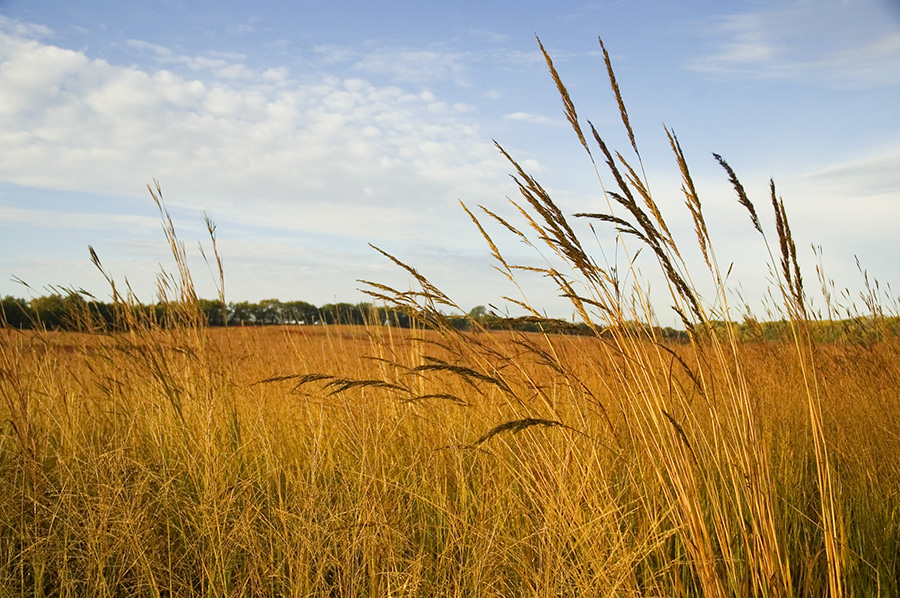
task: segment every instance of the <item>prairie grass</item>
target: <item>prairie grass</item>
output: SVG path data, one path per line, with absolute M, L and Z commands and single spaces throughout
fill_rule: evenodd
M 719 159 L 753 228 L 763 234 L 788 336 L 759 342 L 738 338 L 699 197 L 676 135 L 667 130 L 706 271 L 691 273 L 650 189 L 608 56 L 601 48 L 637 165 L 609 149 L 591 124 L 585 129 L 549 55 L 544 53 L 569 121 L 604 185 L 594 154 L 601 155 L 616 190 L 603 191 L 609 211 L 577 215 L 613 227 L 632 257 L 640 247 L 652 253 L 668 283 L 671 302 L 689 333 L 687 343 L 663 342 L 642 287 L 623 288 L 619 273 L 598 265 L 546 190 L 506 152 L 523 197 L 511 204 L 522 225 L 489 210 L 464 207 L 492 250 L 500 272 L 514 281 L 521 270 L 538 271 L 559 287 L 592 335 L 576 335 L 457 329 L 444 313 L 457 306 L 415 268 L 379 249 L 418 283 L 412 291 L 367 282 L 371 295 L 413 315 L 417 328 L 318 326 L 210 329 L 201 325 L 189 271 L 158 186 L 151 190 L 160 210 L 179 275 L 160 278 L 160 295 L 168 301 L 167 325 L 134 315 L 133 298 L 110 285 L 128 324 L 122 331 L 85 334 L 0 330 L 0 480 L 0 595 L 53 596 L 890 596 L 900 594 L 900 362 L 900 340 L 887 332 L 841 343 L 817 340 L 783 200 L 770 188 L 777 242 L 726 161 Z M 509 263 L 490 234 L 491 226 L 546 251 L 567 268 Z M 718 311 L 712 312 L 692 284 L 703 275 L 716 281 Z M 539 323 L 541 314 L 524 299 L 510 299 Z

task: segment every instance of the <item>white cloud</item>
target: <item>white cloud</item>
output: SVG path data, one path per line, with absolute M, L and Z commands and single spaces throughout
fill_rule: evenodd
M 53 34 L 52 30 L 43 25 L 32 23 L 25 23 L 12 19 L 0 14 L 0 32 L 15 36 L 39 39 L 44 38 L 52 38 Z
M 256 32 L 257 30 L 257 24 L 262 22 L 261 17 L 251 17 L 251 18 L 241 23 L 232 26 L 226 27 L 226 32 L 235 35 L 244 35 Z
M 486 135 L 459 117 L 471 107 L 444 103 L 432 92 L 411 93 L 397 86 L 376 86 L 366 80 L 322 76 L 308 83 L 291 80 L 285 69 L 250 70 L 241 64 L 242 55 L 187 57 L 139 40 L 128 43 L 162 64 L 189 68 L 198 74 L 195 78 L 169 70 L 119 66 L 18 34 L 0 34 L 0 154 L 0 179 L 18 185 L 111 194 L 146 195 L 144 184 L 156 177 L 176 204 L 216 211 L 221 218 L 314 230 L 339 227 L 372 238 L 390 235 L 421 239 L 450 226 L 435 215 L 457 210 L 456 198 L 479 202 L 502 198 L 508 187 L 505 166 Z M 440 56 L 428 52 L 407 58 L 437 65 Z
M 160 60 L 167 61 L 173 60 L 175 55 L 171 50 L 163 46 L 142 40 L 130 39 L 124 43 L 128 46 L 137 50 L 153 54 Z
M 333 64 L 349 62 L 357 59 L 359 54 L 356 50 L 347 47 L 330 44 L 325 45 L 317 45 L 313 47 L 313 51 L 318 54 L 325 64 Z
M 246 67 L 243 63 L 247 58 L 244 54 L 232 52 L 211 52 L 205 56 L 196 56 L 177 54 L 166 47 L 141 40 L 129 39 L 124 44 L 144 55 L 150 55 L 158 65 L 175 68 L 182 67 L 186 69 L 188 73 L 209 73 L 215 77 L 226 79 L 247 79 L 266 78 L 266 74 L 273 68 L 260 74 Z
M 6 226 L 10 225 L 57 229 L 105 230 L 114 229 L 128 230 L 145 232 L 158 230 L 160 226 L 159 218 L 124 214 L 86 213 L 38 210 L 0 205 L 0 219 Z
M 354 63 L 354 68 L 362 72 L 380 75 L 386 75 L 398 83 L 428 84 L 443 81 L 452 81 L 459 85 L 466 86 L 470 85 L 466 75 L 465 63 L 467 58 L 464 53 L 443 51 L 399 48 L 378 48 L 368 52 Z
M 814 183 L 831 188 L 837 193 L 867 197 L 877 194 L 888 194 L 900 192 L 900 171 L 897 167 L 900 162 L 900 147 L 886 150 L 876 155 L 833 165 L 805 176 L 804 178 Z
M 900 221 L 900 171 L 895 167 L 900 161 L 900 145 L 876 154 L 847 162 L 835 164 L 820 170 L 789 178 L 779 183 L 779 187 L 784 189 L 786 202 L 793 196 L 810 198 L 797 207 L 805 212 L 800 216 L 828 238 L 845 245 L 871 243 L 875 238 L 883 241 L 892 239 L 896 250 L 900 251 L 900 243 L 896 234 L 896 223 Z
M 328 44 L 317 45 L 312 48 L 321 64 L 327 66 L 348 66 L 363 76 L 384 78 L 397 84 L 434 85 L 447 82 L 468 89 L 473 87 L 478 68 L 487 64 L 492 68 L 508 69 L 537 68 L 543 70 L 545 62 L 540 51 L 519 51 L 496 47 L 476 48 L 459 51 L 446 49 L 437 43 L 427 47 L 379 46 L 370 41 L 350 46 Z
M 537 114 L 525 112 L 516 112 L 503 115 L 505 119 L 544 125 L 564 126 L 564 123 L 560 120 Z
M 834 86 L 856 86 L 895 85 L 900 79 L 900 35 L 882 3 L 869 0 L 858 2 L 845 2 L 838 0 L 815 2 L 797 0 L 787 6 L 750 13 L 731 14 L 720 18 L 707 32 L 713 47 L 711 51 L 686 65 L 694 70 L 722 77 L 747 77 L 765 79 L 789 79 L 811 81 Z M 870 5 L 863 10 L 859 3 Z
M 872 41 L 855 46 L 834 54 L 823 64 L 823 68 L 839 73 L 856 82 L 865 82 L 890 85 L 896 85 L 900 76 L 900 32 L 894 32 L 876 38 Z

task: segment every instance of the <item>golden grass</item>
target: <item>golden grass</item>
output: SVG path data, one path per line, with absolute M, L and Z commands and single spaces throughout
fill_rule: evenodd
M 412 315 L 420 329 L 329 326 L 209 329 L 202 326 L 184 253 L 157 187 L 152 189 L 179 272 L 160 281 L 160 295 L 167 303 L 165 326 L 130 309 L 129 298 L 113 291 L 127 331 L 88 335 L 0 330 L 0 480 L 0 595 L 57 596 L 844 596 L 900 594 L 900 367 L 899 344 L 876 305 L 870 306 L 879 334 L 833 343 L 814 341 L 818 324 L 810 316 L 784 203 L 770 186 L 780 258 L 774 257 L 755 208 L 728 163 L 716 156 L 765 242 L 789 337 L 774 341 L 743 341 L 737 334 L 698 195 L 676 136 L 667 129 L 707 272 L 690 272 L 643 175 L 590 128 L 617 188 L 607 194 L 609 213 L 577 215 L 614 226 L 621 242 L 650 249 L 666 279 L 671 302 L 690 334 L 685 344 L 663 342 L 642 287 L 623 288 L 623 273 L 598 266 L 547 191 L 506 152 L 523 199 L 512 204 L 525 226 L 483 208 L 490 221 L 532 246 L 549 250 L 566 268 L 514 264 L 505 259 L 475 211 L 465 207 L 509 280 L 522 270 L 542 272 L 571 301 L 590 336 L 487 331 L 473 321 L 473 331 L 459 331 L 442 311 L 456 305 L 415 268 L 379 249 L 419 285 L 408 291 L 368 282 L 372 296 Z M 568 120 L 590 155 L 575 106 L 545 51 Z M 717 284 L 716 312 L 701 300 L 691 281 L 707 274 Z M 603 50 L 621 117 L 637 154 L 621 93 Z M 522 299 L 513 300 L 535 319 L 540 313 Z
M 767 465 L 764 478 L 733 449 L 738 440 L 716 420 L 729 407 L 723 394 L 733 373 L 715 367 L 705 370 L 705 394 L 671 357 L 660 379 L 636 370 L 603 339 L 511 333 L 464 334 L 475 350 L 462 356 L 437 333 L 364 328 L 290 327 L 158 332 L 152 339 L 3 331 L 3 394 L 25 410 L 10 409 L 0 444 L 2 518 L 0 584 L 9 595 L 532 595 L 698 595 L 719 584 L 723 595 L 764 595 L 758 588 L 768 582 L 771 594 L 820 595 L 828 589 L 813 440 L 805 410 L 802 376 L 792 344 L 742 343 L 736 356 L 748 382 L 745 391 Z M 896 341 L 869 346 L 819 347 L 825 430 L 841 492 L 843 582 L 863 592 L 896 590 L 897 545 L 898 425 Z M 682 388 L 687 400 L 664 406 L 660 420 L 634 391 L 635 375 L 669 393 Z M 327 378 L 299 385 L 292 376 L 323 372 L 348 380 L 380 380 L 413 390 L 422 400 L 389 386 L 351 385 L 336 393 Z M 685 345 L 669 347 L 691 368 L 704 368 L 701 356 Z M 414 371 L 436 359 L 458 367 Z M 762 518 L 758 484 L 772 500 Z M 677 451 L 684 458 L 661 466 L 665 451 Z

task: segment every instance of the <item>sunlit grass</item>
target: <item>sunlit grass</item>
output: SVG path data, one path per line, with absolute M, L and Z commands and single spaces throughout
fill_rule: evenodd
M 783 201 L 772 191 L 774 237 L 764 240 L 783 319 L 753 335 L 732 325 L 724 284 L 686 160 L 673 133 L 669 137 L 697 238 L 676 243 L 643 177 L 637 146 L 607 57 L 606 64 L 638 166 L 609 150 L 591 125 L 587 135 L 550 57 L 546 59 L 583 149 L 605 161 L 614 185 L 607 213 L 582 215 L 620 235 L 632 256 L 639 247 L 654 254 L 689 338 L 680 344 L 662 339 L 644 289 L 597 265 L 549 194 L 506 151 L 522 194 L 509 216 L 466 208 L 494 254 L 499 271 L 514 281 L 524 267 L 507 261 L 492 238 L 491 226 L 554 255 L 567 269 L 535 267 L 567 297 L 582 320 L 578 335 L 486 330 L 476 320 L 464 331 L 447 315 L 456 304 L 413 267 L 383 251 L 418 284 L 412 291 L 367 283 L 373 297 L 409 314 L 418 327 L 312 326 L 205 328 L 183 252 L 156 188 L 150 190 L 159 204 L 179 275 L 160 279 L 166 324 L 133 309 L 133 298 L 113 288 L 123 330 L 90 334 L 0 330 L 0 480 L 0 592 L 12 596 L 787 596 L 896 595 L 900 590 L 900 396 L 900 344 L 883 312 L 855 314 L 866 325 L 835 340 L 822 332 L 835 324 L 811 316 Z M 770 228 L 724 160 L 720 161 L 737 194 L 736 206 L 759 233 Z M 718 282 L 718 309 L 713 313 L 690 282 L 702 275 Z M 704 272 L 690 272 L 681 254 L 695 240 L 705 260 Z M 541 314 L 524 300 L 514 300 L 539 328 Z
M 634 371 L 600 339 L 508 333 L 472 334 L 474 353 L 454 354 L 417 339 L 440 341 L 438 333 L 356 328 L 297 327 L 172 332 L 152 341 L 45 333 L 3 333 L 3 396 L 25 408 L 11 411 L 2 439 L 3 585 L 10 594 L 87 595 L 119 594 L 426 595 L 662 595 L 703 593 L 689 546 L 697 524 L 709 530 L 714 573 L 733 595 L 753 595 L 753 527 L 750 478 L 727 455 L 729 440 L 676 360 L 665 364 L 666 385 L 684 390 L 691 400 L 672 406 L 653 439 L 644 436 L 646 401 L 635 393 Z M 896 342 L 820 347 L 817 370 L 823 383 L 823 425 L 838 486 L 843 582 L 857 591 L 896 590 L 898 454 Z M 815 454 L 795 348 L 783 343 L 748 343 L 737 346 L 758 439 L 764 445 L 775 549 L 795 595 L 820 595 L 828 589 Z M 366 386 L 331 395 L 322 382 L 297 385 L 293 379 L 259 383 L 290 374 L 328 372 L 354 380 L 389 380 L 433 397 L 410 402 L 399 390 Z M 427 355 L 501 376 L 512 392 L 443 369 L 407 376 Z M 523 425 L 484 437 L 501 424 L 526 418 L 559 422 L 566 426 Z M 672 347 L 693 368 L 706 368 L 685 345 Z M 725 386 L 728 372 L 707 370 L 707 387 Z M 680 504 L 675 483 L 692 489 L 693 504 Z M 682 450 L 685 461 L 663 468 L 658 462 Z M 396 365 L 365 358 L 379 352 Z M 156 371 L 158 359 L 171 365 L 165 373 Z M 702 521 L 685 522 L 688 509 Z M 205 350 L 192 335 L 204 335 Z

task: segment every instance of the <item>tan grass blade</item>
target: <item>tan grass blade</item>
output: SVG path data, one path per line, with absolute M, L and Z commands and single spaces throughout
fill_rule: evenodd
M 607 74 L 619 108 L 620 116 L 625 127 L 633 149 L 640 161 L 640 154 L 636 142 L 635 137 L 621 93 L 619 86 L 616 79 L 609 55 L 601 38 L 598 35 L 598 41 L 601 47 L 607 71 Z
M 509 432 L 516 434 L 526 429 L 534 426 L 551 427 L 559 427 L 573 431 L 581 434 L 581 432 L 559 421 L 536 418 L 526 418 L 517 420 L 508 421 L 493 428 L 473 443 L 470 447 L 475 447 L 489 440 L 495 436 L 502 433 Z
M 545 49 L 539 37 L 536 36 L 537 41 L 541 52 L 551 73 L 551 76 L 563 101 L 564 111 L 566 117 L 576 134 L 581 144 L 593 161 L 592 155 L 580 126 L 575 108 L 568 91 L 562 81 L 556 69 L 550 56 Z

